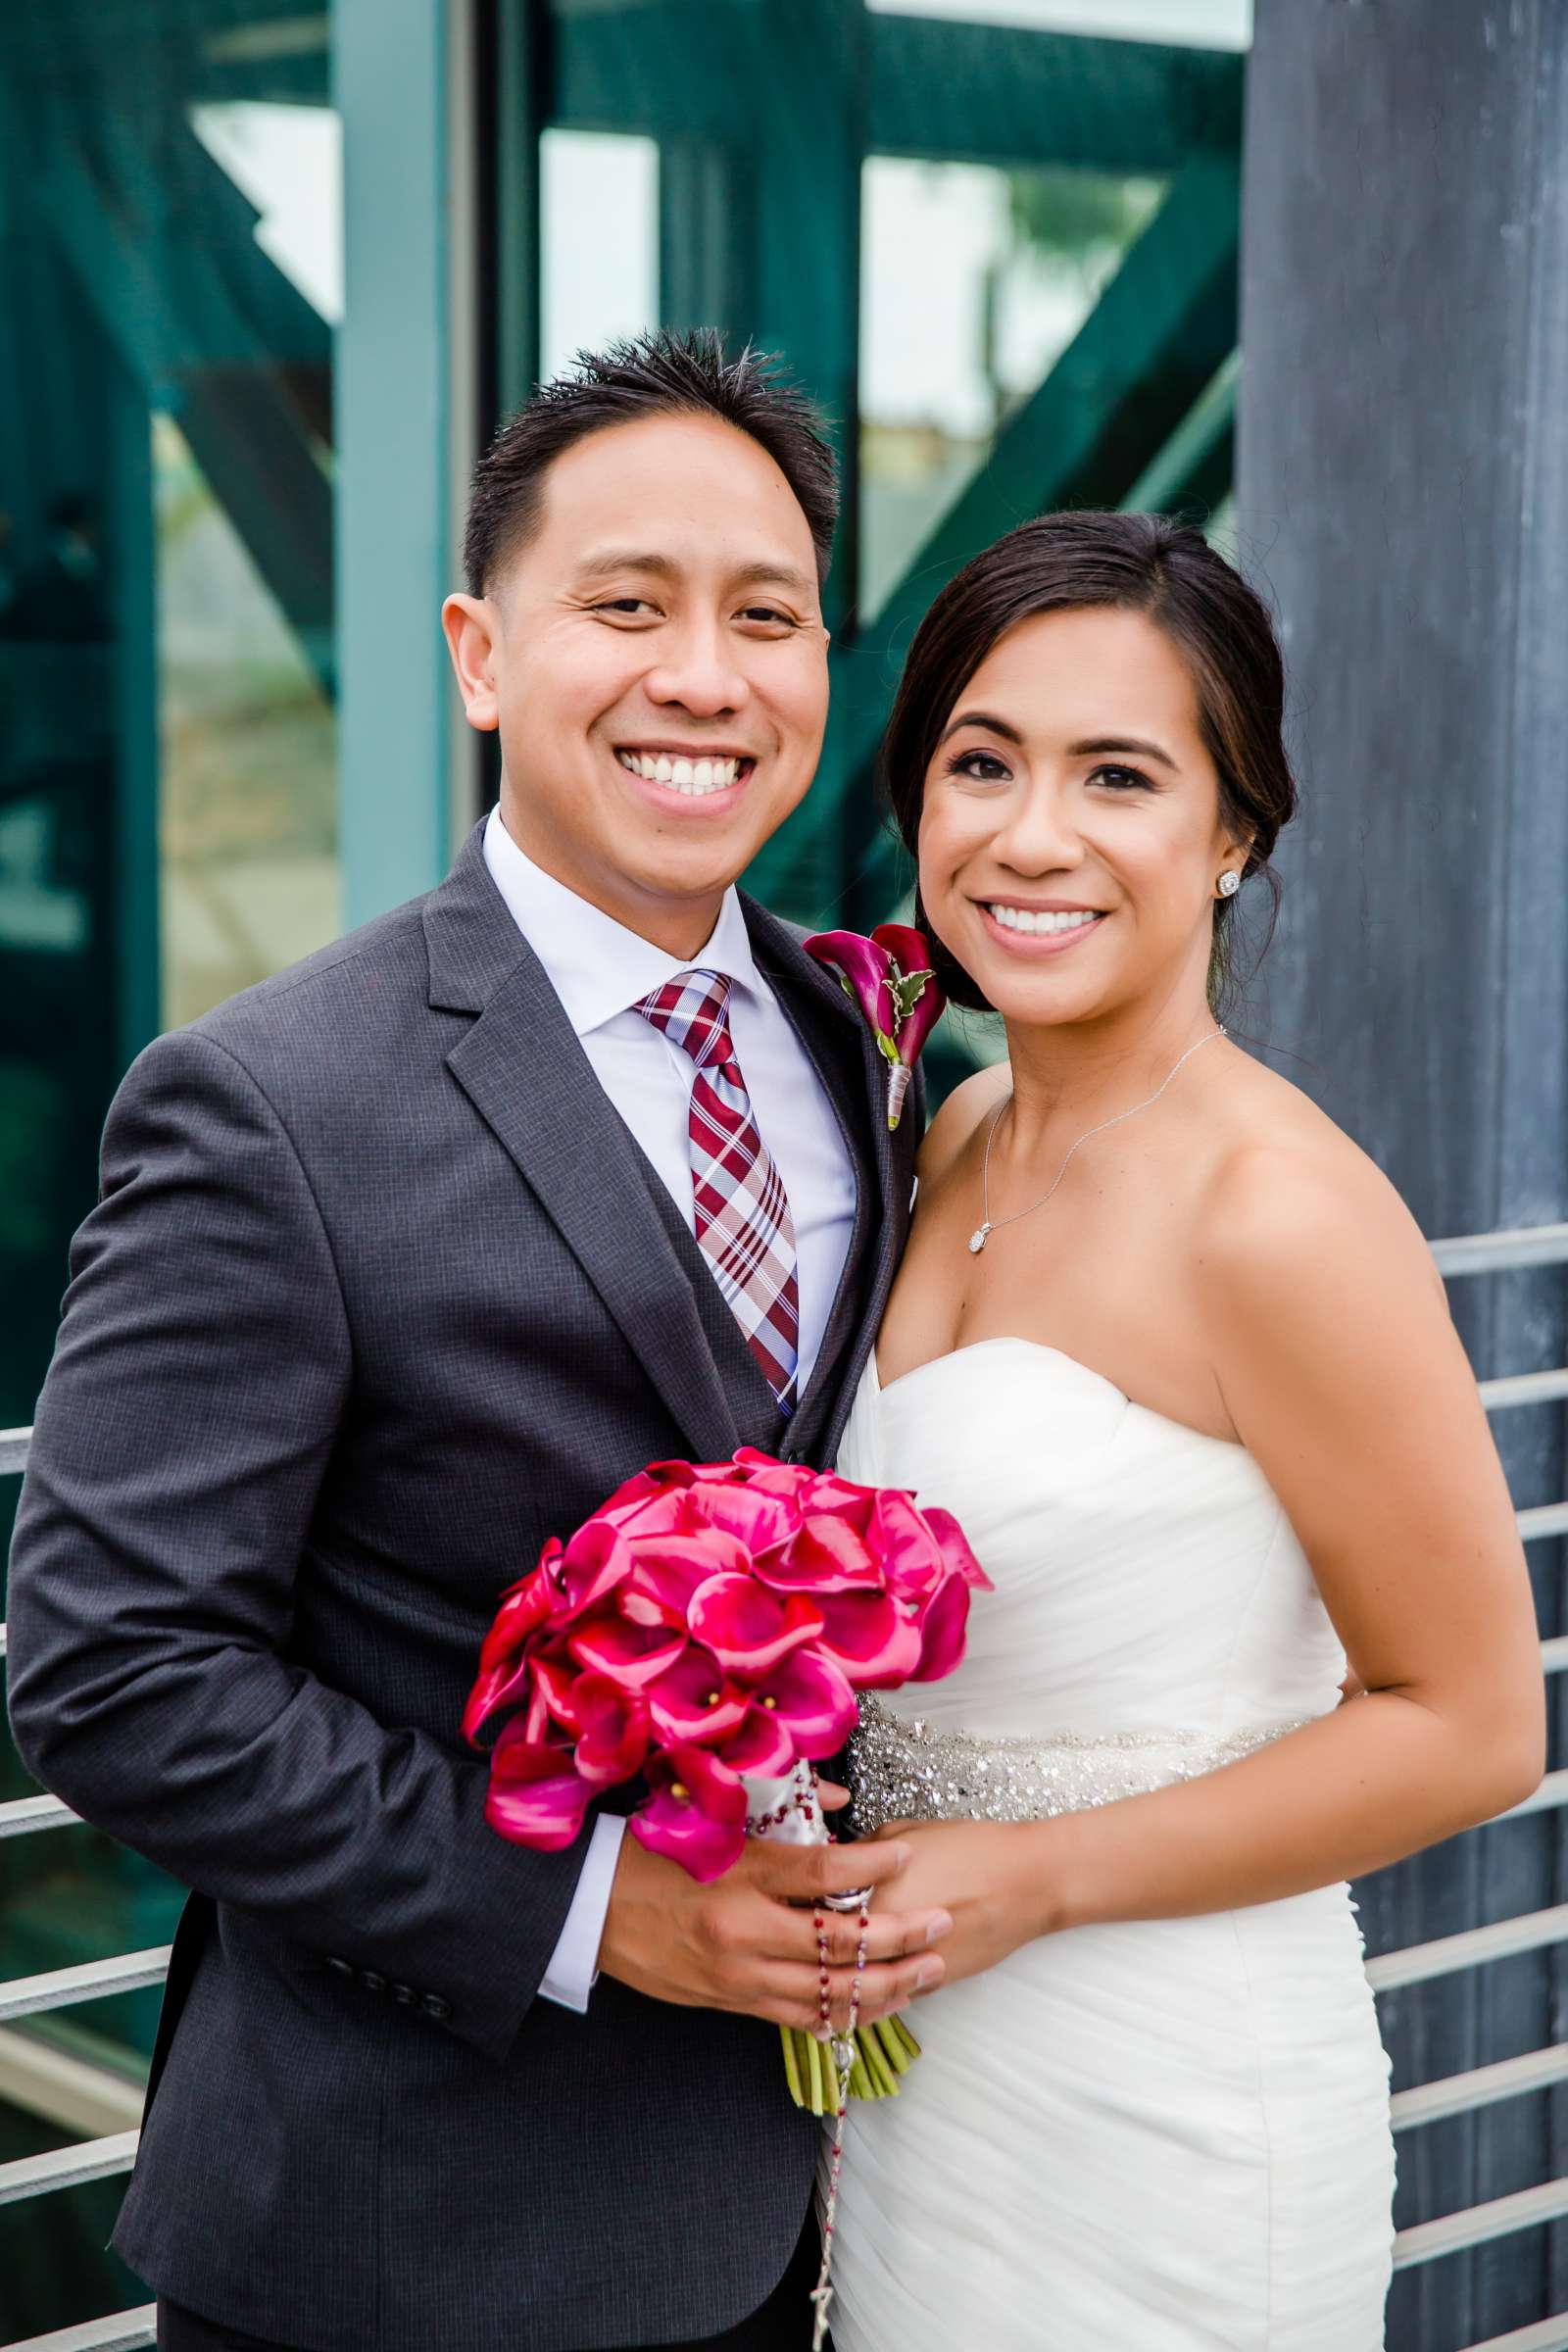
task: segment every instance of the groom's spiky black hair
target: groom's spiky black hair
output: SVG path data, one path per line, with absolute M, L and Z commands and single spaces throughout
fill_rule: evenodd
M 679 332 L 663 328 L 610 345 L 603 353 L 580 353 L 570 371 L 539 386 L 534 396 L 501 430 L 475 468 L 465 539 L 465 566 L 470 594 L 484 595 L 498 570 L 536 525 L 544 477 L 553 462 L 576 441 L 600 429 L 656 415 L 713 416 L 753 438 L 779 465 L 806 516 L 814 544 L 819 579 L 825 579 L 838 508 L 837 468 L 823 419 L 808 396 L 783 375 L 778 359 L 747 347 L 731 358 L 718 331 L 703 328 Z

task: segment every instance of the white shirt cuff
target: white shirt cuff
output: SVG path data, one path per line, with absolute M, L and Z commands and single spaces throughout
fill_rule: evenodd
M 602 1814 L 596 1817 L 588 1852 L 567 1916 L 539 1989 L 544 1997 L 581 2013 L 587 2012 L 591 1990 L 598 1975 L 598 1956 L 625 1825 L 621 1816 Z

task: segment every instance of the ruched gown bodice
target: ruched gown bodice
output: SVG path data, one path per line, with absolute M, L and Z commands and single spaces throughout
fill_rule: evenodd
M 848 2352 L 1376 2352 L 1390 2269 L 1393 2174 L 1387 2073 L 1348 1888 L 1341 1886 L 1221 1914 L 1079 1928 L 1021 1946 L 998 1967 L 917 2002 L 911 2020 L 925 2050 L 896 2100 L 852 2105 L 835 2248 L 834 2345 Z M 1106 1752 L 1161 1735 L 1216 1746 L 1328 1712 L 1337 1704 L 1346 1659 L 1285 1511 L 1250 1454 L 1139 1405 L 1077 1360 L 1029 1341 L 1001 1339 L 968 1346 L 882 1388 L 869 1363 L 839 1455 L 854 1480 L 906 1487 L 956 1515 L 996 1590 L 973 1596 L 965 1659 L 948 1680 L 888 1694 L 889 1715 L 979 1740 L 1104 1742 Z

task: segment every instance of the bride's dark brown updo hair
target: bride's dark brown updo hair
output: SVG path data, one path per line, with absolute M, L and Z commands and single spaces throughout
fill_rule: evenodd
M 884 789 L 904 843 L 916 859 L 925 777 L 942 733 L 968 682 L 997 643 L 1015 626 L 1042 613 L 1100 606 L 1141 612 L 1165 633 L 1185 662 L 1194 683 L 1202 738 L 1217 772 L 1221 818 L 1235 838 L 1251 844 L 1243 878 L 1261 872 L 1278 909 L 1278 884 L 1268 862 L 1280 831 L 1296 811 L 1297 792 L 1282 735 L 1285 674 L 1271 620 L 1262 600 L 1196 529 L 1153 514 L 1060 511 L 1027 521 L 974 557 L 934 600 L 913 638 L 881 752 Z M 974 982 L 933 933 L 917 893 L 914 919 L 930 940 L 938 981 L 952 1002 L 978 1011 L 992 1008 Z M 1218 1008 L 1229 977 L 1228 944 L 1236 903 L 1216 899 L 1208 998 Z

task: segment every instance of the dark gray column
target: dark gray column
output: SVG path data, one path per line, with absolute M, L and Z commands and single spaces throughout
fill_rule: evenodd
M 1431 1236 L 1568 1218 L 1568 0 L 1259 0 L 1249 84 L 1244 213 L 1239 494 L 1243 562 L 1277 604 L 1289 666 L 1304 812 L 1280 856 L 1287 906 L 1273 953 L 1250 994 L 1250 1025 L 1282 1068 L 1316 1098 L 1387 1169 Z M 1563 1899 L 1556 1815 L 1475 1833 L 1360 1889 L 1371 1948 L 1412 1942 Z M 1506 1961 L 1383 2004 L 1397 2086 L 1552 2042 L 1564 1976 L 1556 1955 Z M 1563 2254 L 1539 2230 L 1400 2278 L 1390 2310 L 1393 2352 L 1449 2352 L 1568 2305 Z M 1422 2220 L 1568 2172 L 1568 2154 L 1544 2094 L 1403 2138 L 1399 2222 Z M 1561 1272 L 1455 1286 L 1455 1312 L 1484 1373 L 1565 1361 Z M 1496 1424 L 1521 1505 L 1563 1495 L 1561 1407 L 1508 1415 Z M 1560 1630 L 1560 1546 L 1531 1546 L 1544 1633 Z

